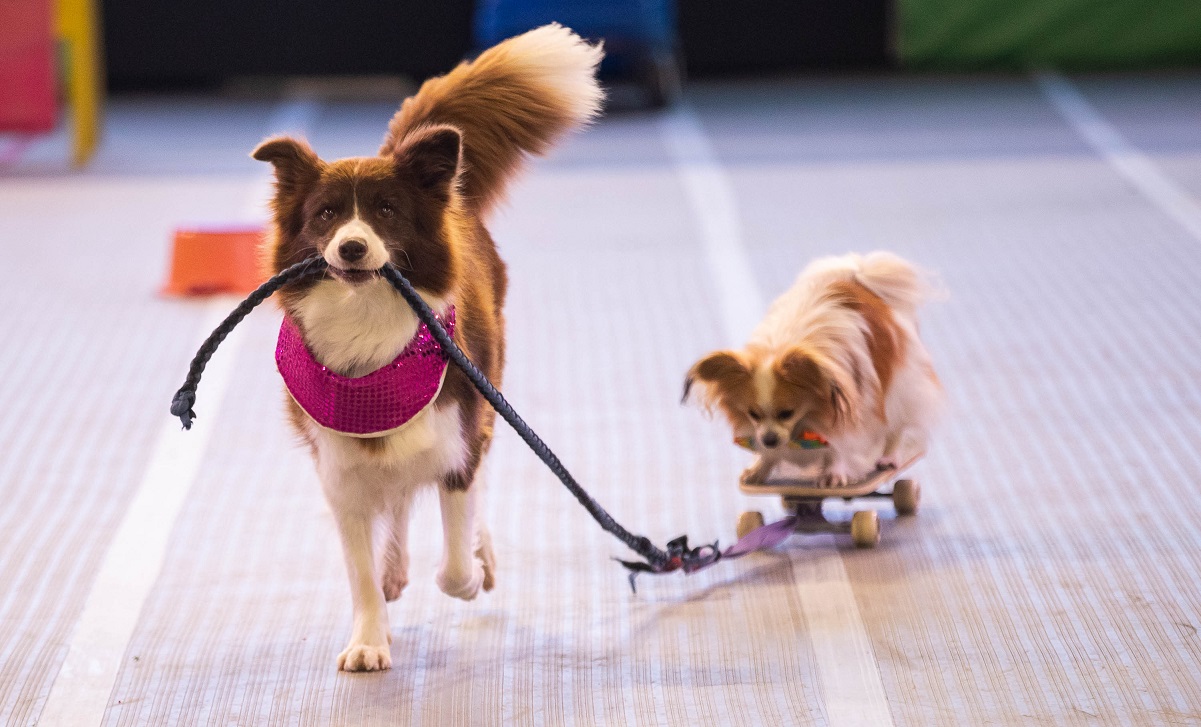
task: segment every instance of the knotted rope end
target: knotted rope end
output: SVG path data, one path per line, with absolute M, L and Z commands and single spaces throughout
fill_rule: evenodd
M 185 388 L 181 388 L 175 395 L 171 404 L 170 411 L 172 415 L 179 417 L 184 430 L 190 430 L 193 422 L 196 417 L 193 407 L 195 403 L 196 395 L 195 391 Z
M 617 559 L 629 572 L 629 580 L 632 591 L 636 593 L 636 577 L 642 573 L 661 574 L 682 570 L 688 575 L 713 565 L 722 558 L 722 552 L 717 541 L 696 547 L 689 547 L 688 539 L 685 534 L 669 542 L 667 546 L 667 559 L 661 562 L 651 561 L 629 561 Z M 644 536 L 641 540 L 647 540 Z

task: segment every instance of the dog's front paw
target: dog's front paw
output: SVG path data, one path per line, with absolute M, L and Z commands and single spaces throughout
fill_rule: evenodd
M 826 488 L 835 488 L 847 486 L 850 482 L 849 472 L 845 468 L 835 466 L 827 470 L 819 477 L 818 482 L 819 486 Z
M 379 645 L 356 643 L 352 643 L 340 653 L 337 660 L 338 669 L 350 672 L 387 670 L 391 668 L 390 648 L 387 644 Z
M 773 463 L 759 459 L 743 471 L 740 477 L 740 481 L 747 484 L 762 484 L 767 480 L 773 467 Z
M 436 575 L 436 582 L 439 588 L 447 595 L 467 601 L 473 600 L 487 581 L 492 580 L 483 563 L 478 559 L 473 557 L 471 569 L 465 573 L 445 566 L 441 567 Z M 486 590 L 490 590 L 492 583 L 489 582 Z
M 899 465 L 899 460 L 895 454 L 893 455 L 887 455 L 883 456 L 877 461 L 876 466 L 877 469 L 896 469 Z

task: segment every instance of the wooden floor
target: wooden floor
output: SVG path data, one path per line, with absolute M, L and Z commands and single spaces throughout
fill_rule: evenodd
M 350 632 L 350 604 L 338 543 L 308 459 L 287 434 L 272 356 L 279 313 L 268 308 L 249 317 L 201 385 L 196 430 L 183 436 L 166 409 L 202 336 L 232 301 L 172 301 L 157 296 L 175 226 L 261 220 L 265 172 L 246 155 L 260 138 L 279 129 L 302 129 L 325 158 L 373 152 L 394 103 L 177 98 L 118 99 L 97 162 L 84 173 L 64 170 L 60 137 L 11 155 L 0 179 L 5 271 L 0 298 L 0 724 L 9 725 L 1101 725 L 1201 725 L 1201 225 L 1201 73 L 1112 77 L 848 78 L 694 86 L 673 114 L 614 114 L 531 170 L 491 226 L 512 273 L 506 394 L 586 486 L 624 523 L 661 543 L 681 533 L 730 542 L 739 511 L 753 507 L 778 516 L 779 504 L 739 495 L 735 478 L 747 459 L 718 424 L 677 403 L 684 371 L 704 352 L 732 344 L 813 256 L 888 247 L 938 272 L 950 295 L 924 312 L 922 329 L 950 396 L 950 415 L 916 474 L 925 485 L 922 513 L 899 521 L 885 508 L 880 548 L 861 552 L 830 536 L 797 536 L 780 548 L 687 577 L 644 578 L 633 595 L 613 558 L 627 554 L 595 525 L 510 431 L 501 431 L 486 466 L 489 516 L 501 563 L 497 590 L 468 605 L 443 596 L 432 582 L 441 538 L 434 501 L 423 502 L 413 529 L 413 582 L 391 611 L 393 670 L 382 674 L 339 674 L 334 660 Z

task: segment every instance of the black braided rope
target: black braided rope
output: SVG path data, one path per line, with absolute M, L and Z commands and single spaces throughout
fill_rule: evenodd
M 665 551 L 658 549 L 647 537 L 635 535 L 616 522 L 603 507 L 598 504 L 574 478 L 555 454 L 517 413 L 504 397 L 467 357 L 448 334 L 429 307 L 403 275 L 390 262 L 381 269 L 382 275 L 393 285 L 422 321 L 454 364 L 469 378 L 474 386 L 496 411 L 517 433 L 589 513 L 603 529 L 613 535 L 657 568 L 666 567 L 672 558 Z
M 185 430 L 190 429 L 196 416 L 193 408 L 196 397 L 196 391 L 205 367 L 216 349 L 228 335 L 251 311 L 284 285 L 299 279 L 324 272 L 327 266 L 323 258 L 314 256 L 285 269 L 262 284 L 237 306 L 209 336 L 198 350 L 191 363 L 184 383 L 174 396 L 170 409 L 172 415 L 179 417 Z
M 388 262 L 379 272 L 400 294 L 430 331 L 446 355 L 468 378 L 477 390 L 547 466 L 603 529 L 616 537 L 632 550 L 644 558 L 646 562 L 619 561 L 631 571 L 630 582 L 633 588 L 635 576 L 640 572 L 663 573 L 682 568 L 686 572 L 693 572 L 716 562 L 721 556 L 716 543 L 695 548 L 688 547 L 686 535 L 671 541 L 666 552 L 658 548 L 646 537 L 633 534 L 618 523 L 574 478 L 554 453 L 529 426 L 452 339 L 430 308 L 398 269 Z M 284 285 L 306 277 L 324 274 L 328 264 L 319 256 L 314 256 L 282 271 L 264 283 L 239 304 L 203 343 L 193 360 L 183 386 L 176 392 L 171 405 L 171 413 L 179 417 L 185 429 L 189 429 L 196 416 L 193 410 L 198 384 L 209 359 L 229 333 L 247 314 Z

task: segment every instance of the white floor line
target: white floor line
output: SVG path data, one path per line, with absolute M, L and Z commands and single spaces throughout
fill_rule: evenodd
M 822 549 L 812 548 L 793 556 L 793 570 L 813 649 L 827 718 L 831 727 L 889 727 L 893 722 L 876 660 L 841 557 L 830 541 Z M 741 237 L 736 200 L 730 180 L 723 171 L 695 114 L 683 104 L 663 119 L 662 134 L 699 223 L 713 283 L 719 299 L 727 344 L 741 345 L 766 308 Z
M 37 724 L 41 727 L 87 727 L 101 724 L 129 643 L 146 599 L 161 570 L 171 532 L 198 471 L 209 440 L 219 420 L 218 415 L 242 339 L 242 329 L 235 329 L 210 361 L 198 390 L 202 407 L 192 431 L 183 432 L 178 421 L 167 414 L 165 397 L 162 415 L 164 423 L 141 482 L 109 546 L 76 625 L 65 657 Z M 309 99 L 282 104 L 269 123 L 271 133 L 298 133 L 311 123 L 319 107 Z M 238 302 L 236 298 L 222 295 L 205 302 L 203 323 L 189 340 L 198 346 Z M 268 176 L 262 176 L 256 181 L 251 201 L 239 214 L 262 221 L 264 211 L 263 200 L 270 190 Z
M 1166 175 L 1145 155 L 1128 142 L 1117 129 L 1104 118 L 1067 78 L 1055 72 L 1035 73 L 1035 80 L 1043 93 L 1066 121 L 1070 123 L 1083 139 L 1146 197 L 1164 212 L 1175 220 L 1197 239 L 1201 241 L 1201 207 L 1186 190 Z
M 164 399 L 163 426 L 142 481 L 108 549 L 76 625 L 69 649 L 38 723 L 40 727 L 84 727 L 100 724 L 142 606 L 160 571 L 168 541 L 178 513 L 199 469 L 201 458 L 218 420 L 217 416 L 241 339 L 241 330 L 235 329 L 209 364 L 199 390 L 203 406 L 192 430 L 184 433 L 177 420 L 168 416 Z M 237 301 L 226 296 L 206 302 L 204 319 L 192 340 L 199 342 L 215 328 Z
M 757 284 L 743 244 L 736 200 L 730 181 L 716 161 L 716 157 L 694 113 L 682 105 L 678 110 L 665 116 L 662 122 L 662 136 L 698 220 L 707 263 L 714 275 L 725 337 L 732 346 L 743 343 L 766 310 L 765 300 Z

